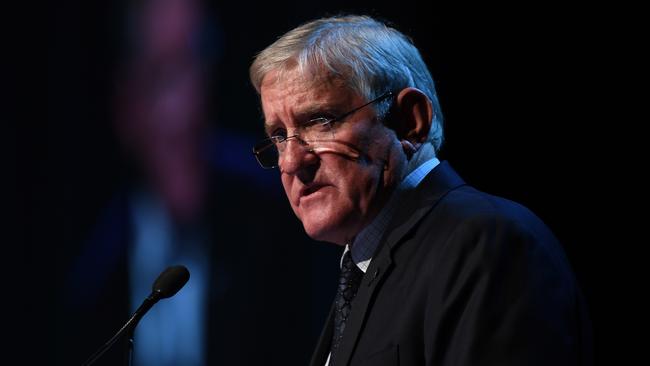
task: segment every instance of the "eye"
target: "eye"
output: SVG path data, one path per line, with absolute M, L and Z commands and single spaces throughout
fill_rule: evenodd
M 279 137 L 283 139 L 284 139 L 288 136 L 287 135 L 286 129 L 282 128 L 278 128 L 274 130 L 270 133 L 270 137 L 275 138 Z
M 332 127 L 331 126 L 332 118 L 324 117 L 319 117 L 310 119 L 307 123 L 303 124 L 303 128 L 312 132 L 320 133 L 330 131 Z
M 310 127 L 323 125 L 331 121 L 333 119 L 332 118 L 321 116 L 317 117 L 315 117 L 310 119 L 302 125 L 304 126 L 302 127 L 310 128 Z

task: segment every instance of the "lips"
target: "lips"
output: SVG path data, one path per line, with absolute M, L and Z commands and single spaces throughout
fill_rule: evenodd
M 325 184 L 310 184 L 310 185 L 303 187 L 300 191 L 299 196 L 300 198 L 308 196 L 316 192 L 327 185 Z
M 312 201 L 312 199 L 318 197 L 317 193 L 321 191 L 325 187 L 331 186 L 330 184 L 318 183 L 312 183 L 306 186 L 305 186 L 300 189 L 297 198 L 296 205 L 299 206 L 303 203 L 307 203 L 308 201 Z

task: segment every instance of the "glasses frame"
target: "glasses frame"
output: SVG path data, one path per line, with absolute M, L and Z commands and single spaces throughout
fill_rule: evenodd
M 260 157 L 261 153 L 268 149 L 285 142 L 291 139 L 295 139 L 303 145 L 308 145 L 308 142 L 300 138 L 300 134 L 295 134 L 287 137 L 281 136 L 271 136 L 258 142 L 253 148 L 253 153 L 261 167 L 265 169 L 271 169 L 279 167 L 279 158 L 275 165 L 268 166 L 263 163 Z M 340 115 L 332 118 L 326 118 L 322 117 L 310 120 L 303 126 L 309 128 L 316 125 L 325 126 L 330 125 L 337 122 L 341 122 L 348 117 L 368 106 L 386 99 L 393 96 L 393 92 L 388 91 L 366 103 Z

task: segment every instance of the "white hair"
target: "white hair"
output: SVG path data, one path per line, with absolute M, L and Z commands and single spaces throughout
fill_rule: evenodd
M 258 54 L 250 68 L 250 79 L 259 94 L 262 81 L 269 72 L 277 71 L 279 75 L 297 67 L 301 72 L 312 77 L 327 77 L 344 82 L 347 87 L 369 100 L 373 99 L 388 91 L 397 92 L 408 87 L 413 87 L 422 91 L 432 101 L 433 111 L 432 126 L 427 139 L 433 147 L 433 151 L 438 151 L 443 139 L 442 116 L 432 77 L 419 52 L 408 37 L 395 29 L 367 16 L 337 16 L 315 20 L 304 24 L 288 32 Z M 386 115 L 391 101 L 377 104 L 376 108 L 378 115 Z

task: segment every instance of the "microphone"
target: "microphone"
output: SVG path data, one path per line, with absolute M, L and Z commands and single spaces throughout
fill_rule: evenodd
M 186 284 L 190 276 L 188 269 L 185 266 L 177 265 L 166 268 L 157 278 L 152 286 L 152 293 L 148 296 L 157 296 L 156 302 L 160 299 L 172 297 Z
M 129 336 L 129 366 L 131 361 L 133 346 L 133 333 L 137 325 L 143 316 L 161 299 L 172 297 L 186 284 L 190 276 L 189 272 L 185 266 L 179 265 L 175 266 L 170 266 L 161 273 L 152 285 L 152 291 L 124 325 L 112 338 L 92 355 L 91 355 L 87 361 L 83 363 L 83 366 L 88 366 L 95 362 L 100 357 L 127 331 Z

